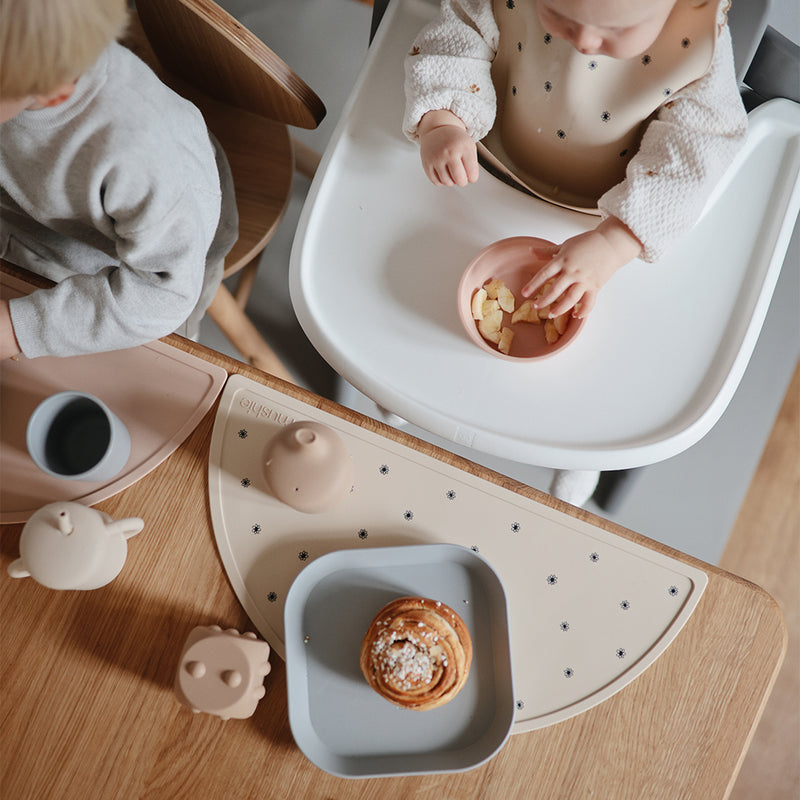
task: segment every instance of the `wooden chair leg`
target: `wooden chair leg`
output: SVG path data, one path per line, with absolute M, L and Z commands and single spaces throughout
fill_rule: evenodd
M 250 320 L 238 306 L 233 296 L 224 284 L 220 284 L 207 313 L 229 340 L 243 356 L 247 362 L 261 370 L 291 383 L 295 383 L 294 378 L 275 353 L 266 342 Z
M 256 257 L 247 264 L 240 270 L 240 274 L 234 295 L 235 300 L 239 308 L 244 311 L 251 293 L 260 261 L 261 252 Z
M 295 169 L 304 176 L 309 178 L 313 178 L 317 169 L 321 159 L 321 155 L 307 145 L 291 136 L 291 142 L 294 155 L 295 165 Z

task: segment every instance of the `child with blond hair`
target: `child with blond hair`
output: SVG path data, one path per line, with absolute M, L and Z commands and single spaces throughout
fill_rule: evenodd
M 221 279 L 224 258 L 237 237 L 237 221 L 228 165 L 211 140 L 199 110 L 165 86 L 143 62 L 117 42 L 127 28 L 127 0 L 2 0 L 0 7 L 0 257 L 53 280 L 56 286 L 0 303 L 0 356 L 67 356 L 132 347 L 177 331 L 193 337 Z

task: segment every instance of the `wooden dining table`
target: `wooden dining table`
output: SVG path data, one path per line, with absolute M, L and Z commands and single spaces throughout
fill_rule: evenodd
M 780 609 L 760 587 L 544 494 L 202 346 L 173 335 L 165 343 L 248 378 L 487 481 L 705 571 L 709 582 L 693 615 L 661 657 L 623 690 L 590 710 L 547 728 L 512 735 L 494 759 L 466 772 L 365 779 L 338 778 L 314 766 L 295 745 L 288 719 L 286 665 L 273 653 L 264 696 L 251 718 L 226 720 L 189 710 L 177 702 L 172 688 L 181 649 L 193 626 L 216 624 L 241 631 L 254 630 L 228 581 L 215 541 L 208 499 L 208 457 L 217 403 L 170 457 L 137 482 L 95 506 L 113 517 L 140 516 L 146 530 L 130 542 L 127 562 L 115 581 L 94 591 L 53 591 L 31 580 L 12 580 L 6 568 L 18 555 L 22 523 L 2 526 L 0 588 L 0 792 L 5 800 L 186 800 L 314 798 L 321 800 L 424 800 L 600 798 L 722 799 L 730 791 L 781 664 L 786 646 L 786 630 Z

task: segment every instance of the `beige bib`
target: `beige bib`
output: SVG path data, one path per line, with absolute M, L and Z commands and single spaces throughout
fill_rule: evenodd
M 488 163 L 522 188 L 560 205 L 595 212 L 598 198 L 624 178 L 627 163 L 637 150 L 647 121 L 670 96 L 706 73 L 711 63 L 717 34 L 717 2 L 697 0 L 678 0 L 660 35 L 645 54 L 625 61 L 601 55 L 583 55 L 566 42 L 547 33 L 541 26 L 535 4 L 526 0 L 494 0 L 494 11 L 500 34 L 498 51 L 491 70 L 498 104 L 495 125 L 485 138 L 479 151 Z

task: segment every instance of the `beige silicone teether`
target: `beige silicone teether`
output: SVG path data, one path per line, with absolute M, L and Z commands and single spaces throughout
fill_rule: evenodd
M 352 460 L 340 436 L 328 426 L 312 421 L 299 421 L 284 427 L 269 440 L 264 451 L 263 471 L 268 487 L 277 499 L 298 510 L 308 513 L 320 513 L 333 509 L 342 502 L 352 489 L 354 476 Z

